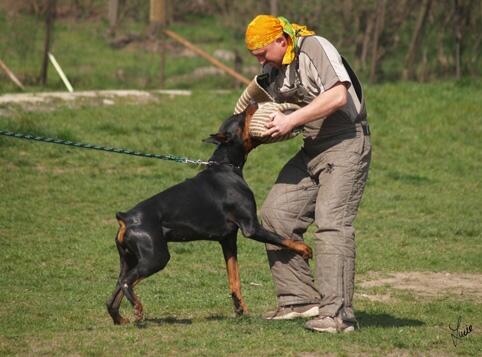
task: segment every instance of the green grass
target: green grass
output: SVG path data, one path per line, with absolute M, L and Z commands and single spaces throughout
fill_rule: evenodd
M 357 220 L 357 284 L 354 304 L 362 330 L 348 335 L 320 335 L 302 329 L 303 321 L 264 322 L 260 315 L 277 304 L 263 245 L 240 237 L 239 254 L 243 294 L 251 314 L 237 319 L 233 315 L 221 249 L 217 242 L 200 242 L 170 245 L 172 258 L 165 270 L 138 284 L 136 291 L 144 305 L 147 320 L 141 325 L 114 326 L 104 307 L 113 290 L 118 272 L 118 258 L 114 242 L 117 225 L 114 212 L 128 209 L 140 200 L 199 172 L 197 166 L 36 142 L 0 136 L 0 355 L 97 356 L 134 355 L 201 356 L 413 356 L 479 355 L 482 348 L 480 297 L 459 291 L 433 296 L 422 296 L 415 291 L 395 290 L 388 286 L 366 289 L 359 285 L 372 273 L 388 274 L 395 271 L 445 272 L 482 273 L 482 226 L 480 214 L 482 166 L 480 82 L 421 85 L 405 83 L 368 87 L 367 94 L 374 149 L 370 176 Z M 154 102 L 144 103 L 123 99 L 110 106 L 93 99 L 64 103 L 59 100 L 32 110 L 9 104 L 0 106 L 0 129 L 60 138 L 86 143 L 207 160 L 214 147 L 200 141 L 213 132 L 231 111 L 240 91 L 220 95 L 204 91 L 185 97 L 158 96 Z M 251 154 L 245 169 L 245 178 L 252 188 L 260 205 L 282 166 L 301 145 L 300 137 L 292 141 L 259 147 Z M 460 315 L 464 324 L 472 324 L 475 331 L 453 347 L 448 326 L 455 326 Z M 360 293 L 382 296 L 390 293 L 390 299 L 383 302 L 364 298 Z M 122 313 L 132 319 L 131 307 L 123 302 Z
M 133 41 L 121 49 L 113 48 L 109 43 L 132 34 L 145 35 L 150 25 L 125 19 L 119 26 L 117 38 L 107 35 L 108 26 L 105 21 L 71 21 L 64 19 L 55 21 L 50 49 L 75 91 L 111 89 L 159 89 L 161 85 L 160 81 L 161 63 L 160 46 L 161 34 L 156 40 Z M 47 83 L 43 88 L 40 78 L 44 50 L 45 24 L 43 18 L 19 15 L 9 18 L 6 12 L 0 5 L 0 32 L 10 34 L 0 38 L 0 57 L 21 82 L 28 92 L 51 91 L 67 91 L 66 87 L 53 65 L 49 62 L 47 72 Z M 215 75 L 193 76 L 195 70 L 204 67 L 215 67 L 211 63 L 191 51 L 190 56 L 186 47 L 166 36 L 164 89 L 191 89 L 234 88 L 235 81 L 230 75 Z M 256 60 L 245 50 L 244 37 L 234 34 L 234 30 L 224 26 L 221 20 L 208 16 L 195 19 L 189 26 L 184 23 L 170 24 L 169 29 L 190 42 L 212 57 L 217 49 L 232 52 L 238 50 L 244 61 L 245 77 L 252 78 L 255 73 L 249 73 L 248 67 L 258 68 Z M 23 91 L 0 69 L 0 94 Z M 220 60 L 229 67 L 234 68 L 234 60 Z

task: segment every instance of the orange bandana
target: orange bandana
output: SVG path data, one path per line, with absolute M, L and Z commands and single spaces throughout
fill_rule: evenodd
M 314 35 L 314 32 L 307 30 L 306 26 L 302 26 L 295 24 L 290 24 L 288 20 L 282 17 L 276 17 L 269 15 L 258 15 L 248 26 L 246 32 L 246 43 L 248 50 L 252 51 L 266 46 L 273 42 L 276 38 L 284 33 L 288 34 L 288 48 L 281 64 L 286 65 L 292 62 L 295 57 L 295 52 L 297 45 L 297 38 L 301 36 L 307 36 Z

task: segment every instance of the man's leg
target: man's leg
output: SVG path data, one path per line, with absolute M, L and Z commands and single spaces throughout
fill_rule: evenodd
M 301 151 L 286 164 L 280 173 L 276 182 L 263 205 L 261 213 L 263 226 L 283 236 L 296 241 L 303 241 L 303 235 L 312 223 L 314 215 L 314 207 L 318 186 L 307 173 L 306 164 L 308 159 L 305 152 Z M 265 318 L 283 318 L 306 317 L 318 315 L 318 306 L 320 299 L 308 261 L 298 254 L 272 245 L 267 245 L 267 253 L 271 271 L 281 310 L 266 314 Z
M 314 235 L 317 279 L 317 285 L 322 297 L 320 308 L 320 316 L 332 318 L 332 323 L 336 322 L 338 331 L 343 328 L 353 330 L 353 324 L 356 320 L 352 302 L 354 291 L 355 263 L 355 232 L 352 224 L 356 216 L 366 182 L 371 154 L 371 145 L 369 137 L 361 136 L 355 138 L 343 140 L 340 144 L 332 147 L 323 154 L 323 159 L 316 163 L 316 170 L 320 182 L 315 213 L 315 219 L 318 228 Z M 319 324 L 326 325 L 326 321 Z

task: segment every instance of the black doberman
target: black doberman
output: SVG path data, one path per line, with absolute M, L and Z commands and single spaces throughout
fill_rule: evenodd
M 240 289 L 240 282 L 237 258 L 237 233 L 239 227 L 244 236 L 263 243 L 270 243 L 295 251 L 308 260 L 312 257 L 312 248 L 301 242 L 295 242 L 267 230 L 260 225 L 256 214 L 256 205 L 253 193 L 243 178 L 242 169 L 247 159 L 248 153 L 260 143 L 251 139 L 247 131 L 250 120 L 257 109 L 257 105 L 253 104 L 240 114 L 231 116 L 224 121 L 217 133 L 202 141 L 218 144 L 206 168 L 195 176 L 169 188 L 162 192 L 138 204 L 126 213 L 118 212 L 116 216 L 120 227 L 115 239 L 120 258 L 120 273 L 114 293 L 105 305 L 115 324 L 127 323 L 129 319 L 124 319 L 119 313 L 119 308 L 124 295 L 133 306 L 135 319 L 139 321 L 143 319 L 143 307 L 133 290 L 134 286 L 142 280 L 163 269 L 169 260 L 168 242 L 180 242 L 200 240 L 219 241 L 222 247 L 227 269 L 230 292 L 237 317 L 247 310 Z

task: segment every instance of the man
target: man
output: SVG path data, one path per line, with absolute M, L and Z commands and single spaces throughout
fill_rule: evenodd
M 355 329 L 356 322 L 352 301 L 354 290 L 355 260 L 355 236 L 353 224 L 366 182 L 371 156 L 371 144 L 362 88 L 355 74 L 330 42 L 299 25 L 291 24 L 283 17 L 259 15 L 248 25 L 246 33 L 246 46 L 263 67 L 262 88 L 278 103 L 288 102 L 297 104 L 302 107 L 289 115 L 278 112 L 273 112 L 262 136 L 274 138 L 289 133 L 295 128 L 303 127 L 303 145 L 300 151 L 284 166 L 263 205 L 261 215 L 263 225 L 272 231 L 296 241 L 301 241 L 309 226 L 315 221 L 314 245 L 316 264 L 316 282 L 313 276 L 308 262 L 299 255 L 267 244 L 267 254 L 279 304 L 278 308 L 263 315 L 264 319 L 293 319 L 299 317 L 317 317 L 305 324 L 305 328 L 321 332 L 349 332 Z

